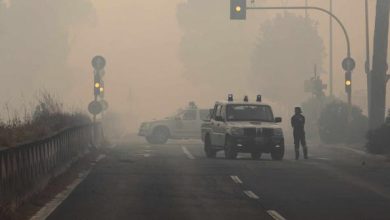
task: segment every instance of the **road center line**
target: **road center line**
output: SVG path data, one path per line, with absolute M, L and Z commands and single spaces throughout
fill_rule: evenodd
M 188 149 L 184 146 L 182 146 L 183 153 L 184 152 L 187 156 L 188 158 L 192 160 L 196 158 L 188 151 Z
M 272 210 L 268 210 L 267 212 L 273 219 L 278 220 L 286 220 L 285 218 L 276 211 Z
M 332 160 L 330 158 L 320 157 L 316 159 L 323 160 Z
M 250 191 L 244 191 L 244 192 L 249 198 L 256 199 L 256 200 L 260 198 L 253 192 L 249 190 Z
M 230 176 L 233 181 L 237 184 L 242 184 L 243 183 L 238 176 Z

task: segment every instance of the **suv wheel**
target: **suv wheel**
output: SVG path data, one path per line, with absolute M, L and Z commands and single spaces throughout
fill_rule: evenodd
M 212 149 L 212 147 L 211 142 L 209 137 L 207 136 L 205 139 L 204 145 L 204 149 L 205 153 L 208 158 L 216 158 L 216 152 L 217 154 L 216 150 Z
M 284 156 L 284 151 L 285 151 L 283 143 L 282 145 L 277 145 L 280 147 L 276 147 L 276 145 L 271 152 L 271 156 L 273 160 L 282 160 Z
M 151 139 L 153 144 L 165 144 L 168 140 L 169 136 L 169 132 L 166 128 L 162 127 L 154 129 L 153 133 L 150 139 Z
M 251 154 L 251 158 L 254 160 L 259 160 L 262 154 L 261 152 L 252 152 Z
M 230 139 L 232 138 L 226 138 L 225 147 L 225 158 L 228 159 L 236 159 L 237 155 L 237 153 L 235 149 L 234 148 L 234 144 L 232 140 Z

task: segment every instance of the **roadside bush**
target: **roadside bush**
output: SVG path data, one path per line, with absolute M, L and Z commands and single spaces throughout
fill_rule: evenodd
M 390 109 L 387 117 L 386 121 L 382 126 L 376 129 L 369 131 L 367 134 L 368 143 L 366 145 L 367 150 L 371 153 L 375 154 L 379 154 L 390 153 Z
M 88 115 L 78 112 L 67 112 L 65 111 L 62 103 L 60 102 L 53 96 L 47 92 L 42 92 L 39 97 L 35 109 L 32 111 L 26 111 L 23 118 L 15 113 L 13 117 L 8 119 L 8 121 L 0 121 L 0 147 L 11 147 L 19 144 L 36 140 L 49 136 L 63 129 L 74 126 L 90 123 L 91 121 Z
M 363 142 L 368 126 L 368 121 L 367 117 L 362 114 L 362 110 L 356 106 L 353 106 L 351 110 L 350 120 L 348 120 L 348 114 L 349 108 L 348 104 L 339 100 L 335 100 L 325 106 L 321 113 L 319 120 L 319 133 L 321 140 L 325 143 L 331 144 L 340 143 L 354 143 Z
M 334 99 L 333 97 L 321 96 L 323 97 L 312 97 L 307 100 L 304 102 L 302 104 L 303 113 L 306 119 L 305 129 L 306 131 L 306 137 L 309 139 L 317 139 L 319 136 L 319 119 L 322 111 L 327 104 L 335 100 Z

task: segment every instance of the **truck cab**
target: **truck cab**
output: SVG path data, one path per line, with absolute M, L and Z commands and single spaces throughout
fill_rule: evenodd
M 154 144 L 164 144 L 170 139 L 200 139 L 201 134 L 200 130 L 202 122 L 209 117 L 209 109 L 199 109 L 192 101 L 186 108 L 178 111 L 175 115 L 168 117 L 164 119 L 147 122 L 143 122 L 138 132 L 139 136 L 144 136 L 149 143 Z
M 235 159 L 238 153 L 250 153 L 253 159 L 259 159 L 262 153 L 270 153 L 273 160 L 282 160 L 284 155 L 284 138 L 282 129 L 278 124 L 283 120 L 278 117 L 274 117 L 271 106 L 265 103 L 261 102 L 261 96 L 257 96 L 256 102 L 249 102 L 248 97 L 244 97 L 244 101 L 233 101 L 233 96 L 229 95 L 228 101 L 220 101 L 215 103 L 214 107 L 210 112 L 210 119 L 202 124 L 201 132 L 204 145 L 204 149 L 207 157 L 211 158 L 215 158 L 218 151 L 224 151 L 227 159 Z

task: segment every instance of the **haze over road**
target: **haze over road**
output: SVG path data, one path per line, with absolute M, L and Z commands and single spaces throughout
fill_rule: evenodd
M 344 148 L 312 147 L 310 160 L 293 160 L 292 146 L 288 146 L 287 155 L 283 161 L 272 161 L 268 155 L 263 155 L 260 161 L 252 161 L 249 155 L 240 154 L 238 160 L 227 160 L 219 153 L 217 159 L 208 159 L 204 156 L 202 143 L 195 141 L 170 142 L 166 145 L 149 145 L 133 139 L 123 141 L 107 153 L 107 157 L 100 161 L 85 180 L 73 192 L 49 217 L 50 220 L 81 219 L 85 220 L 92 219 L 101 220 L 118 219 L 284 219 L 389 219 L 390 215 L 390 175 L 389 171 L 390 164 L 383 159 L 376 160 L 362 152 Z

